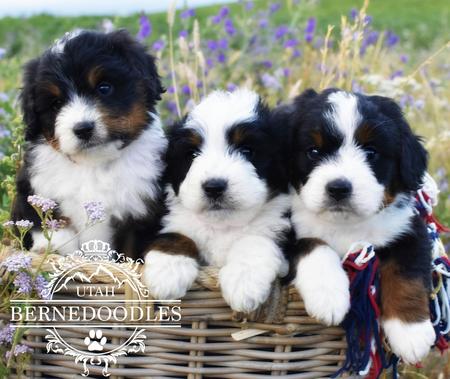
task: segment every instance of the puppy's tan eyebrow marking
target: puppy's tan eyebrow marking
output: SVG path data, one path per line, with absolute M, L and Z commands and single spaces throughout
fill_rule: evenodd
M 245 132 L 244 128 L 241 128 L 237 127 L 239 128 L 234 128 L 231 132 L 229 139 L 230 139 L 230 143 L 236 146 L 244 142 L 246 135 L 246 130 Z
M 311 134 L 311 136 L 314 141 L 316 147 L 322 147 L 324 143 L 323 137 L 320 131 L 313 131 Z
M 192 129 L 187 129 L 189 134 L 187 138 L 188 138 L 189 142 L 195 147 L 199 147 L 202 145 L 203 141 L 203 139 L 201 135 L 194 130 Z
M 374 129 L 370 124 L 364 123 L 356 129 L 354 136 L 355 141 L 362 145 L 366 145 L 368 143 L 373 139 Z
M 58 97 L 62 95 L 61 90 L 55 83 L 49 82 L 47 82 L 43 84 L 43 88 L 45 88 L 48 92 L 56 97 Z
M 89 84 L 93 89 L 98 84 L 101 79 L 101 76 L 103 71 L 102 67 L 98 66 L 93 67 L 88 73 L 87 78 Z

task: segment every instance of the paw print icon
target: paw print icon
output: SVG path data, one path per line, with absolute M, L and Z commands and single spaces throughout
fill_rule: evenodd
M 101 330 L 97 330 L 91 329 L 89 332 L 89 336 L 85 337 L 84 342 L 84 343 L 87 347 L 88 350 L 92 352 L 103 351 L 104 346 L 107 342 L 107 338 L 102 335 L 102 331 Z

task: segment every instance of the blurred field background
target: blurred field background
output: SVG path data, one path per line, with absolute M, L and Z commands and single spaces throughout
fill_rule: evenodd
M 319 89 L 335 86 L 351 90 L 394 97 L 401 105 L 414 130 L 423 137 L 431 157 L 429 170 L 438 183 L 441 191 L 440 203 L 436 211 L 442 222 L 450 224 L 449 160 L 450 140 L 450 6 L 448 0 L 374 0 L 364 9 L 362 0 L 299 0 L 259 0 L 192 9 L 188 8 L 157 14 L 137 14 L 119 17 L 113 15 L 72 17 L 41 15 L 25 18 L 0 18 L 0 221 L 8 218 L 8 212 L 14 192 L 13 179 L 21 157 L 23 127 L 17 101 L 21 83 L 21 68 L 26 61 L 40 53 L 65 32 L 78 28 L 105 30 L 125 28 L 146 44 L 151 52 L 158 57 L 160 71 L 167 91 L 159 108 L 166 125 L 182 115 L 206 93 L 215 88 L 233 90 L 240 85 L 252 87 L 261 93 L 271 105 L 286 101 L 308 87 Z M 434 353 L 421 369 L 407 367 L 400 370 L 403 378 L 450 378 L 450 366 L 446 366 L 447 358 Z

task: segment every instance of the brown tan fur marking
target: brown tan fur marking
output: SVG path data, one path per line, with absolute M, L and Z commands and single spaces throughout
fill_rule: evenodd
M 370 125 L 368 124 L 364 124 L 360 126 L 359 126 L 356 131 L 354 136 L 356 141 L 362 146 L 366 145 L 370 143 L 373 137 L 374 128 Z
M 167 254 L 176 255 L 183 255 L 195 259 L 199 259 L 199 252 L 197 247 L 194 241 L 187 237 L 181 234 L 177 233 L 166 233 L 158 236 L 156 240 L 150 246 L 149 250 L 156 250 Z
M 398 263 L 392 261 L 384 263 L 380 266 L 381 288 L 381 310 L 383 319 L 390 319 L 395 318 L 405 322 L 418 322 L 423 321 L 429 318 L 429 299 L 428 292 L 420 278 L 415 278 L 407 279 L 401 272 Z

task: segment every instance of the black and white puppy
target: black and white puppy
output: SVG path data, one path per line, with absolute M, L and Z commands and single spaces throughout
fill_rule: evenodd
M 168 145 L 155 110 L 155 105 L 163 91 L 153 57 L 145 52 L 145 48 L 122 29 L 107 34 L 90 31 L 78 31 L 67 34 L 39 57 L 29 62 L 25 67 L 22 103 L 27 145 L 24 162 L 17 179 L 17 195 L 12 215 L 14 219 L 28 219 L 34 221 L 35 226 L 26 244 L 37 251 L 46 246 L 47 242 L 40 231 L 40 220 L 27 201 L 28 195 L 34 194 L 55 200 L 59 205 L 56 216 L 69 218 L 69 226 L 53 234 L 53 248 L 63 245 L 62 253 L 73 252 L 80 243 L 92 239 L 98 239 L 112 243 L 115 249 L 136 256 L 149 239 L 156 234 L 159 224 L 158 215 L 161 193 L 159 181 L 164 169 L 163 156 Z M 85 230 L 86 218 L 83 204 L 92 201 L 102 202 L 106 212 L 106 221 Z M 140 234 L 138 243 L 132 236 L 136 233 Z
M 248 90 L 241 89 L 232 93 L 217 91 L 208 96 L 196 106 L 182 122 L 169 130 L 169 145 L 167 157 L 167 199 L 168 213 L 163 219 L 163 232 L 150 249 L 146 257 L 143 278 L 155 298 L 169 299 L 182 297 L 196 278 L 200 264 L 220 267 L 219 280 L 223 295 L 228 304 L 236 311 L 251 312 L 267 299 L 273 280 L 278 276 L 286 273 L 287 266 L 280 245 L 289 229 L 290 223 L 286 216 L 289 205 L 287 171 L 282 159 L 277 129 L 270 125 L 271 114 L 258 95 Z
M 312 90 L 307 90 L 295 100 L 289 120 L 292 130 L 292 179 L 296 190 L 292 198 L 292 220 L 298 237 L 303 238 L 298 245 L 299 254 L 295 284 L 304 299 L 307 312 L 328 324 L 338 324 L 349 310 L 349 282 L 341 264 L 341 260 L 355 241 L 367 241 L 373 245 L 380 261 L 382 326 L 394 352 L 409 363 L 415 363 L 427 354 L 435 339 L 435 333 L 429 317 L 429 306 L 431 250 L 425 224 L 415 212 L 413 196 L 420 185 L 427 166 L 427 154 L 418 137 L 413 134 L 398 105 L 389 98 L 351 93 L 331 88 L 319 94 Z

